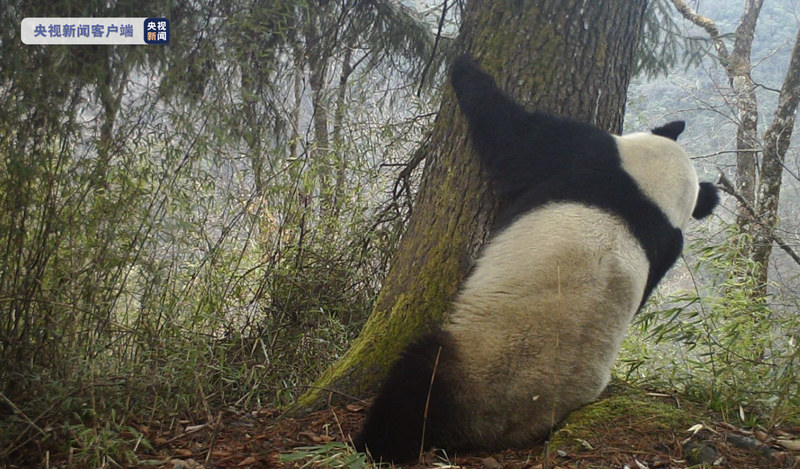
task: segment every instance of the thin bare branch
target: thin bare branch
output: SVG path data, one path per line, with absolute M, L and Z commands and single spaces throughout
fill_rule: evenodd
M 747 201 L 738 193 L 729 179 L 721 171 L 717 185 L 722 191 L 734 197 L 745 210 L 754 222 L 765 228 L 764 223 Z M 774 230 L 767 230 L 769 239 L 773 241 L 800 266 L 800 255 L 782 239 L 775 234 Z
M 729 61 L 729 53 L 725 44 L 714 21 L 708 18 L 698 14 L 682 0 L 671 0 L 672 3 L 685 19 L 702 28 L 707 32 L 713 41 L 719 57 L 725 64 Z

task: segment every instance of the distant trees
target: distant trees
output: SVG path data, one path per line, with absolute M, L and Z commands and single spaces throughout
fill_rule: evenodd
M 778 102 L 773 118 L 763 135 L 759 135 L 758 123 L 759 109 L 756 93 L 758 84 L 754 82 L 751 72 L 753 67 L 751 55 L 755 29 L 764 0 L 745 0 L 740 20 L 733 35 L 733 48 L 729 49 L 730 39 L 720 31 L 714 20 L 698 14 L 683 0 L 670 0 L 683 17 L 704 29 L 713 42 L 719 62 L 728 78 L 732 93 L 732 102 L 736 110 L 736 174 L 734 185 L 723 181 L 723 188 L 737 199 L 736 223 L 741 233 L 747 235 L 748 243 L 743 252 L 759 267 L 755 270 L 757 285 L 755 296 L 763 298 L 766 294 L 769 262 L 774 243 L 778 244 L 800 266 L 800 257 L 795 249 L 777 235 L 775 230 L 778 220 L 778 208 L 786 155 L 791 141 L 796 111 L 800 102 L 800 28 L 795 38 L 789 65 L 782 85 L 779 91 Z
M 800 412 L 798 385 L 800 350 L 797 345 L 800 326 L 797 265 L 797 217 L 778 218 L 797 202 L 797 148 L 789 149 L 800 90 L 800 31 L 792 13 L 798 5 L 792 0 L 723 0 L 712 2 L 669 0 L 673 9 L 692 23 L 685 35 L 696 46 L 710 49 L 711 60 L 702 60 L 696 69 L 672 72 L 678 83 L 688 77 L 693 80 L 673 97 L 661 96 L 644 105 L 661 113 L 684 113 L 700 127 L 703 137 L 689 144 L 692 149 L 705 148 L 709 161 L 721 171 L 719 185 L 735 199 L 734 214 L 729 218 L 720 210 L 722 232 L 695 232 L 686 247 L 686 266 L 674 270 L 674 283 L 637 315 L 617 365 L 627 379 L 662 389 L 673 389 L 726 414 L 756 421 L 765 428 L 796 419 Z M 688 113 L 680 102 L 691 95 L 697 108 Z M 692 6 L 713 12 L 713 19 L 701 15 Z M 778 207 L 782 187 L 788 185 L 780 211 Z M 774 242 L 788 257 L 772 251 Z M 655 87 L 668 88 L 665 84 L 650 83 Z M 726 132 L 714 131 L 721 124 Z
M 403 199 L 392 200 L 391 186 L 430 120 L 430 85 L 416 98 L 422 68 L 432 62 L 430 77 L 437 77 L 433 26 L 394 0 L 172 2 L 166 12 L 163 2 L 7 0 L 0 7 L 0 217 L 0 460 L 7 461 L 29 442 L 51 441 L 55 448 L 81 447 L 89 459 L 109 451 L 94 444 L 107 439 L 96 432 L 125 433 L 127 416 L 216 404 L 289 401 L 296 387 L 346 344 L 366 317 L 409 211 Z M 144 11 L 160 11 L 172 21 L 169 47 L 89 46 L 26 46 L 18 39 L 22 17 L 136 17 Z M 104 465 L 76 454 L 75 465 L 91 467 Z M 87 439 L 74 444 L 59 439 L 77 435 Z

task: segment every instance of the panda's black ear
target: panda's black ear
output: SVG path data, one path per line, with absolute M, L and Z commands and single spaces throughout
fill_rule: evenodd
M 669 138 L 673 140 L 677 140 L 678 136 L 684 131 L 685 127 L 685 121 L 674 121 L 661 126 L 654 129 L 652 131 L 653 134 Z
M 712 182 L 701 182 L 699 185 L 699 191 L 695 207 L 691 216 L 696 219 L 701 219 L 706 217 L 711 214 L 714 209 L 718 204 L 720 200 L 717 188 Z

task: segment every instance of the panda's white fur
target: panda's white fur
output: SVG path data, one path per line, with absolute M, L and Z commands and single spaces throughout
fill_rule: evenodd
M 680 229 L 685 228 L 695 206 L 699 190 L 698 178 L 689 157 L 680 145 L 670 139 L 649 133 L 639 132 L 621 136 L 614 136 L 622 164 L 622 168 L 631 176 L 643 192 L 666 214 L 668 219 L 673 226 Z
M 706 217 L 719 201 L 713 185 L 700 184 L 687 154 L 675 141 L 685 124 L 676 121 L 647 133 L 613 136 L 593 126 L 541 113 L 528 113 L 499 91 L 491 78 L 464 57 L 453 65 L 452 82 L 476 147 L 500 201 L 493 235 L 462 287 L 442 328 L 410 345 L 390 371 L 355 442 L 357 449 L 370 451 L 376 459 L 403 461 L 412 459 L 422 447 L 439 446 L 451 451 L 523 446 L 543 437 L 569 412 L 595 399 L 609 382 L 610 372 L 630 320 L 678 257 L 683 245 L 682 232 L 691 216 Z
M 525 215 L 490 242 L 455 302 L 449 323 L 443 328 L 451 335 L 458 350 L 466 379 L 475 388 L 458 394 L 459 407 L 475 414 L 471 418 L 476 431 L 495 433 L 486 437 L 486 443 L 496 447 L 498 437 L 508 446 L 521 446 L 545 434 L 553 424 L 577 407 L 596 398 L 608 383 L 610 370 L 627 327 L 643 295 L 647 273 L 647 258 L 639 244 L 617 217 L 580 204 L 552 203 Z M 499 407 L 487 411 L 487 405 Z

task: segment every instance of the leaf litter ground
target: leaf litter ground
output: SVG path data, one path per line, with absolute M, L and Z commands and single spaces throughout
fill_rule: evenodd
M 491 469 L 508 468 L 550 469 L 587 468 L 625 468 L 638 469 L 706 467 L 737 468 L 800 468 L 800 427 L 784 426 L 767 432 L 746 430 L 722 421 L 700 408 L 663 394 L 607 397 L 574 413 L 551 439 L 551 444 L 490 454 L 484 453 L 445 456 L 431 452 L 423 457 L 424 462 L 404 467 L 473 468 Z M 299 418 L 282 418 L 278 411 L 270 409 L 249 413 L 223 412 L 205 422 L 184 422 L 166 431 L 141 428 L 153 445 L 152 454 L 138 454 L 142 466 L 178 469 L 364 467 L 365 457 L 349 450 L 343 445 L 360 429 L 368 403 L 359 402 L 343 407 L 331 408 Z

